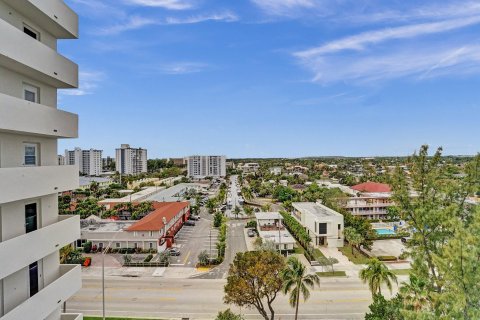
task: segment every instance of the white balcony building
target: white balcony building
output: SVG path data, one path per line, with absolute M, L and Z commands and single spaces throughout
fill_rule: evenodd
M 194 156 L 189 156 L 187 159 L 187 164 L 188 176 L 193 178 L 218 177 L 222 177 L 226 176 L 226 156 L 212 156 L 214 155 L 206 156 L 202 156 L 196 155 Z
M 132 148 L 127 144 L 122 144 L 121 147 L 116 149 L 116 160 L 115 158 L 116 170 L 121 174 L 132 175 L 136 175 L 142 173 L 147 173 L 147 150 L 140 148 Z
M 76 165 L 80 173 L 85 175 L 92 176 L 100 176 L 102 172 L 103 167 L 102 162 L 102 150 L 91 149 L 87 150 L 83 150 L 79 148 L 75 148 L 74 150 L 65 150 L 65 164 L 70 165 Z
M 58 216 L 58 193 L 78 188 L 78 172 L 74 166 L 59 166 L 57 154 L 57 139 L 62 138 L 74 138 L 78 136 L 78 119 L 77 115 L 57 109 L 57 88 L 73 88 L 78 86 L 78 68 L 76 64 L 57 53 L 57 39 L 75 39 L 78 34 L 78 16 L 61 0 L 0 0 L 0 305 L 0 320 L 39 319 L 37 320 L 83 319 L 81 314 L 62 314 L 62 304 L 81 288 L 80 266 L 59 264 L 59 249 L 75 241 L 80 235 L 79 217 L 73 216 Z

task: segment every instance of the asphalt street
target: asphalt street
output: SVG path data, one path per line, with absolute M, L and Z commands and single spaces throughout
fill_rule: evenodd
M 138 278 L 109 277 L 106 281 L 106 316 L 123 316 L 156 317 L 164 319 L 176 318 L 203 319 L 214 319 L 218 311 L 231 307 L 234 311 L 241 312 L 248 319 L 260 319 L 256 310 L 248 309 L 241 309 L 223 304 L 223 287 L 225 283 L 225 279 L 169 279 L 148 277 Z M 368 308 L 371 298 L 368 288 L 357 279 L 348 278 L 344 279 L 330 279 L 326 278 L 321 280 L 321 286 L 312 291 L 310 299 L 300 305 L 300 319 L 363 319 L 364 315 Z M 91 278 L 83 277 L 83 288 L 67 302 L 67 312 L 82 312 L 86 315 L 102 315 L 102 309 L 101 278 Z M 274 305 L 277 315 L 276 319 L 293 319 L 293 309 L 289 306 L 287 297 L 280 293 Z

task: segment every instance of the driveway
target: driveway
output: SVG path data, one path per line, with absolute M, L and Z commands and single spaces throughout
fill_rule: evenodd
M 393 256 L 397 257 L 402 253 L 405 248 L 403 244 L 400 239 L 390 239 L 386 240 L 377 240 L 373 241 L 373 243 L 371 253 L 375 256 Z

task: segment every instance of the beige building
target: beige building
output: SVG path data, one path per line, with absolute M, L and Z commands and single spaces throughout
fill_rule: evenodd
M 58 166 L 57 140 L 61 138 L 76 138 L 78 134 L 78 119 L 77 115 L 57 109 L 57 88 L 78 88 L 78 65 L 57 53 L 57 39 L 75 39 L 78 35 L 78 17 L 62 0 L 0 0 L 0 201 L 0 320 L 55 320 L 64 319 L 74 320 L 83 319 L 81 314 L 63 315 L 61 311 L 63 303 L 81 288 L 81 267 L 77 265 L 59 265 L 59 249 L 75 241 L 80 235 L 79 216 L 58 216 L 58 193 L 78 188 L 78 170 L 73 166 Z
M 116 157 L 115 161 L 116 167 L 116 171 L 122 174 L 130 175 L 134 175 L 147 172 L 147 150 L 140 148 L 132 148 L 127 144 L 122 144 L 121 147 L 116 149 Z

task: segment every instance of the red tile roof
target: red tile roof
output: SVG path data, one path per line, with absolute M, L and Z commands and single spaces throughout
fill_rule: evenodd
M 351 187 L 351 189 L 356 190 L 362 192 L 374 193 L 381 192 L 391 192 L 391 187 L 387 184 L 380 183 L 374 182 L 366 182 Z
M 180 211 L 189 206 L 189 202 L 153 202 L 154 210 L 146 216 L 125 230 L 128 231 L 156 231 L 160 230 L 164 228 L 163 217 L 166 217 L 167 223 L 175 217 Z

